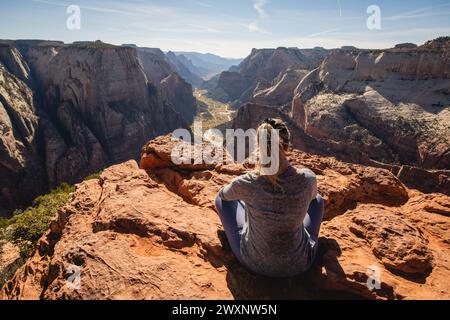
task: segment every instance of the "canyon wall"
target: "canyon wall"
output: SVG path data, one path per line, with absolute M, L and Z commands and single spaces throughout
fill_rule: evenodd
M 33 92 L 26 83 L 31 81 L 29 69 L 18 50 L 4 45 L 0 45 L 0 58 L 4 62 L 0 64 L 0 217 L 3 211 L 8 212 L 20 205 L 22 199 L 30 199 L 44 191 L 47 179 L 45 170 L 40 155 L 38 138 L 40 131 L 40 120 L 38 116 Z
M 221 73 L 216 86 L 211 92 L 212 96 L 225 102 L 230 102 L 233 106 L 237 107 L 252 100 L 253 95 L 259 91 L 267 89 L 278 84 L 278 91 L 283 91 L 279 88 L 287 82 L 289 87 L 293 81 L 286 81 L 294 77 L 297 84 L 302 75 L 296 75 L 297 72 L 292 70 L 301 70 L 297 73 L 301 74 L 303 70 L 311 70 L 317 67 L 327 55 L 328 51 L 321 48 L 309 49 L 287 48 L 280 47 L 276 49 L 253 49 L 251 53 L 237 68 Z M 282 90 L 289 91 L 287 88 Z
M 338 141 L 358 147 L 372 159 L 384 162 L 405 164 L 433 169 L 450 169 L 450 53 L 448 49 L 449 38 L 441 38 L 416 48 L 398 48 L 387 50 L 337 50 L 330 54 L 319 67 L 302 79 L 295 91 L 295 97 L 292 103 L 292 118 L 309 134 L 320 139 Z
M 192 94 L 192 87 L 173 72 L 163 59 L 159 60 L 157 55 L 152 56 L 153 62 L 158 68 L 152 67 L 148 56 L 143 57 L 136 48 L 114 46 L 98 42 L 67 45 L 51 42 L 4 41 L 0 47 L 0 127 L 2 131 L 0 147 L 1 151 L 0 170 L 0 214 L 7 214 L 11 209 L 27 203 L 37 195 L 62 182 L 75 183 L 87 175 L 97 172 L 111 164 L 137 158 L 141 145 L 150 138 L 170 132 L 178 127 L 187 127 L 196 111 L 196 101 Z
M 172 68 L 176 72 L 193 86 L 198 88 L 202 84 L 204 80 L 198 75 L 198 72 L 193 72 L 196 68 L 192 64 L 186 57 L 182 56 L 177 56 L 174 52 L 169 51 L 166 55 L 166 57 Z
M 281 118 L 287 123 L 292 133 L 292 143 L 295 148 L 319 155 L 332 156 L 344 161 L 388 169 L 410 187 L 427 192 L 439 192 L 450 195 L 450 113 L 449 38 L 438 38 L 420 46 L 402 45 L 386 50 L 363 50 L 351 47 L 331 51 L 318 68 L 310 71 L 290 69 L 272 82 L 276 85 L 253 93 L 252 102 L 241 106 L 234 121 L 234 127 L 255 128 L 267 117 Z
M 164 104 L 169 106 L 181 115 L 182 118 L 189 123 L 192 122 L 197 112 L 197 102 L 193 95 L 193 87 L 189 81 L 190 75 L 186 78 L 177 73 L 178 68 L 175 68 L 168 57 L 160 49 L 150 48 L 137 48 L 140 60 L 142 63 L 146 76 L 152 83 L 158 87 Z

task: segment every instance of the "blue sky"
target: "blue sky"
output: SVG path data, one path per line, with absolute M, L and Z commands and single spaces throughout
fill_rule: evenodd
M 209 52 L 228 57 L 246 57 L 252 48 L 263 48 L 283 46 L 293 46 L 303 48 L 318 46 L 329 48 L 351 45 L 367 48 L 385 48 L 401 42 L 414 42 L 420 44 L 437 36 L 450 35 L 450 0 L 409 1 L 399 0 L 222 0 L 137 0 L 130 1 L 105 0 L 0 0 L 0 39 L 45 39 L 62 40 L 66 42 L 101 39 L 106 42 L 117 44 L 134 43 L 141 46 L 158 47 L 164 50 Z M 69 30 L 66 26 L 66 21 L 69 16 L 66 12 L 68 5 L 78 5 L 81 9 L 81 30 Z M 367 9 L 369 5 L 378 5 L 381 10 L 381 30 L 369 30 L 366 25 L 366 21 L 369 16 Z

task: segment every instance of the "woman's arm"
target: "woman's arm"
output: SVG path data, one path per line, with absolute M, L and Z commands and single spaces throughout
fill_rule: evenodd
M 309 169 L 305 169 L 304 172 L 305 177 L 307 180 L 307 189 L 309 192 L 309 194 L 307 192 L 307 196 L 309 195 L 310 201 L 313 201 L 317 196 L 318 195 L 317 178 L 315 173 Z
M 230 201 L 241 200 L 245 201 L 245 198 L 247 193 L 249 182 L 245 177 L 247 176 L 240 176 L 232 181 L 232 182 L 220 190 L 219 193 L 220 198 L 225 201 Z
M 315 175 L 314 178 L 312 182 L 312 200 L 316 199 L 316 198 L 318 194 L 317 179 Z

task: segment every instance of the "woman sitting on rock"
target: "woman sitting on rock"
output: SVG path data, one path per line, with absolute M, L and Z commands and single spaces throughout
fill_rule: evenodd
M 324 203 L 322 197 L 318 194 L 316 176 L 310 169 L 295 169 L 286 158 L 286 152 L 290 144 L 290 133 L 285 123 L 278 119 L 266 119 L 257 130 L 258 148 L 261 155 L 261 145 L 268 148 L 266 155 L 270 153 L 271 139 L 276 137 L 279 143 L 279 159 L 278 171 L 272 175 L 262 175 L 263 166 L 259 157 L 256 170 L 239 177 L 220 191 L 216 200 L 216 206 L 232 251 L 240 262 L 249 269 L 260 274 L 273 277 L 290 277 L 305 272 L 312 264 L 317 252 L 319 232 L 324 212 Z M 273 130 L 277 130 L 278 134 L 273 134 Z M 265 143 L 261 143 L 262 139 L 266 139 Z

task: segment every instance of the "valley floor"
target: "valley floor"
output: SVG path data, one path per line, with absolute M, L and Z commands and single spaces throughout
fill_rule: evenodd
M 194 95 L 198 102 L 199 107 L 197 115 L 194 122 L 202 122 L 203 130 L 207 130 L 209 129 L 216 128 L 220 130 L 225 130 L 232 127 L 232 122 L 235 116 L 236 111 L 232 110 L 231 106 L 227 104 L 221 102 L 207 97 L 207 90 L 195 89 Z

